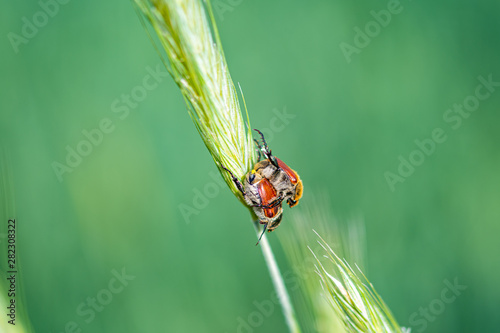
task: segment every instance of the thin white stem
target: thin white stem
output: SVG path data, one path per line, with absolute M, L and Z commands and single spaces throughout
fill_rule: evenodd
M 266 235 L 263 235 L 259 245 L 260 246 L 265 260 L 277 294 L 277 296 L 281 304 L 282 309 L 288 328 L 291 333 L 300 333 L 301 331 L 296 318 L 294 309 L 289 296 L 277 263 Z M 253 223 L 258 237 L 262 231 L 258 223 Z

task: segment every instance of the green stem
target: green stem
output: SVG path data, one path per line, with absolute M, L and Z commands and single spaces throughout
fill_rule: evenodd
M 295 315 L 295 312 L 293 307 L 277 263 L 266 235 L 264 235 L 259 243 L 271 277 L 279 300 L 281 304 L 282 309 L 288 328 L 291 333 L 300 333 L 301 331 Z M 258 238 L 262 231 L 257 220 L 254 225 Z

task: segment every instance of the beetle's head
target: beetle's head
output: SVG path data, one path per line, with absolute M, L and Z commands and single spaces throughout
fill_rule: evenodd
M 254 170 L 256 169 L 252 169 L 247 175 L 246 179 L 249 184 L 253 184 L 257 183 L 262 180 L 262 175 L 261 175 Z
M 294 197 L 287 200 L 287 204 L 288 203 L 290 208 L 295 206 L 298 204 L 299 200 L 302 196 L 303 192 L 303 184 L 301 180 L 297 174 L 297 177 L 298 181 L 297 181 L 295 189 L 295 193 Z
M 278 213 L 273 219 L 268 222 L 266 222 L 263 230 L 256 245 L 258 245 L 263 236 L 267 229 L 267 232 L 271 232 L 275 230 L 279 225 L 282 219 L 282 210 L 278 212 Z
M 281 222 L 282 218 L 282 211 L 280 211 L 275 217 L 272 221 L 270 221 L 267 230 L 268 228 L 268 232 L 272 232 L 273 231 L 278 227 Z

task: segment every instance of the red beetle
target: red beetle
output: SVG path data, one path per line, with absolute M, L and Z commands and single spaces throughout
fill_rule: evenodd
M 263 141 L 262 145 L 256 141 L 259 148 L 259 160 L 261 156 L 260 151 L 265 155 L 266 159 L 258 162 L 250 172 L 245 176 L 244 185 L 234 176 L 230 170 L 222 166 L 225 170 L 229 172 L 234 182 L 243 195 L 243 197 L 248 206 L 252 207 L 259 220 L 260 223 L 265 225 L 264 230 L 259 239 L 259 241 L 266 230 L 270 232 L 276 229 L 279 225 L 281 221 L 283 212 L 282 203 L 285 199 L 290 207 L 294 207 L 302 196 L 303 192 L 303 184 L 298 174 L 281 160 L 273 156 L 267 145 L 264 136 L 260 131 L 256 130 L 261 136 Z

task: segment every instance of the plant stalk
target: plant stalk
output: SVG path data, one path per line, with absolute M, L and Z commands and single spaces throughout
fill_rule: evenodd
M 265 260 L 279 301 L 288 327 L 291 333 L 301 333 L 300 327 L 297 321 L 295 313 L 282 276 L 275 258 L 271 247 L 266 235 L 263 236 L 259 244 L 260 247 Z M 262 232 L 258 220 L 254 220 L 254 225 L 258 238 Z

